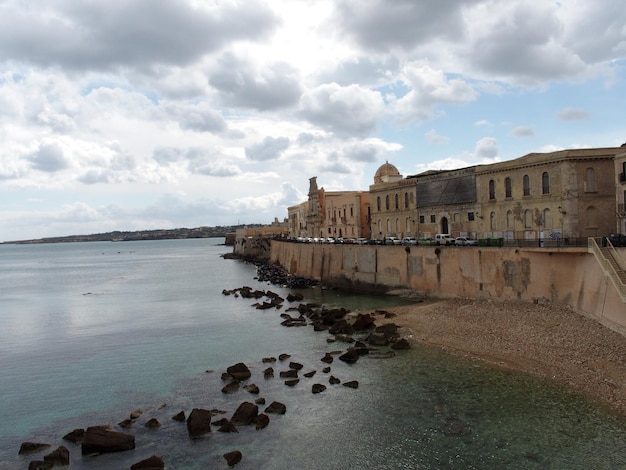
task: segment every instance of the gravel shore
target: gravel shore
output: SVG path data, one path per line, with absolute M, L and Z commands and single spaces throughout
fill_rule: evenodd
M 551 304 L 534 304 L 517 301 L 503 301 L 448 299 L 386 309 L 397 314 L 391 321 L 409 330 L 410 337 L 417 341 L 440 347 L 460 355 L 483 361 L 495 367 L 517 370 L 546 378 L 580 393 L 596 401 L 611 410 L 626 417 L 626 337 L 607 328 L 596 321 L 576 313 L 567 307 Z

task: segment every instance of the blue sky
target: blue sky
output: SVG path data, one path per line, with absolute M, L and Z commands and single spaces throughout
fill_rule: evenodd
M 626 142 L 626 121 L 622 116 L 626 94 L 626 9 L 612 0 L 549 1 L 473 0 L 245 0 L 122 0 L 96 1 L 51 0 L 44 3 L 0 0 L 0 241 L 111 231 L 271 222 L 286 217 L 288 206 L 305 201 L 310 176 L 327 190 L 367 190 L 379 165 L 389 160 L 406 176 L 430 169 L 453 168 L 512 159 L 529 153 L 569 148 L 619 146 Z

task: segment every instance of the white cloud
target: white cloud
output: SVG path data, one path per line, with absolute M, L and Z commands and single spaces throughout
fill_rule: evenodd
M 560 119 L 565 121 L 586 120 L 590 119 L 590 114 L 586 111 L 582 109 L 570 108 L 565 108 L 557 113 L 559 118 Z
M 449 142 L 450 140 L 449 138 L 438 134 L 436 131 L 431 129 L 427 132 L 426 132 L 425 136 L 426 140 L 430 143 L 437 144 L 445 144 Z
M 288 138 L 282 137 L 275 138 L 268 135 L 262 142 L 257 143 L 245 148 L 247 158 L 251 160 L 258 161 L 276 160 L 288 148 L 290 143 Z
M 522 126 L 520 126 L 513 129 L 510 134 L 511 135 L 515 137 L 528 137 L 533 136 L 535 135 L 534 130 L 530 127 Z

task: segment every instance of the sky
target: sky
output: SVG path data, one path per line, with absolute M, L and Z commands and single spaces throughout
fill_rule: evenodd
M 377 168 L 388 160 L 406 177 L 430 169 L 450 169 L 514 159 L 529 153 L 571 148 L 614 147 L 626 143 L 626 8 L 614 0 L 143 0 L 0 0 L 0 241 L 114 231 L 266 223 L 287 218 L 287 207 L 306 201 L 311 176 L 328 191 L 368 190 Z

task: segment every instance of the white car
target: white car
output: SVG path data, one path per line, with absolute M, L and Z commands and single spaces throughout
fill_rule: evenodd
M 457 246 L 474 246 L 478 244 L 477 240 L 472 239 L 467 237 L 457 237 L 454 244 Z
M 414 237 L 404 237 L 402 240 L 402 245 L 405 246 L 413 246 L 418 244 L 417 239 Z

